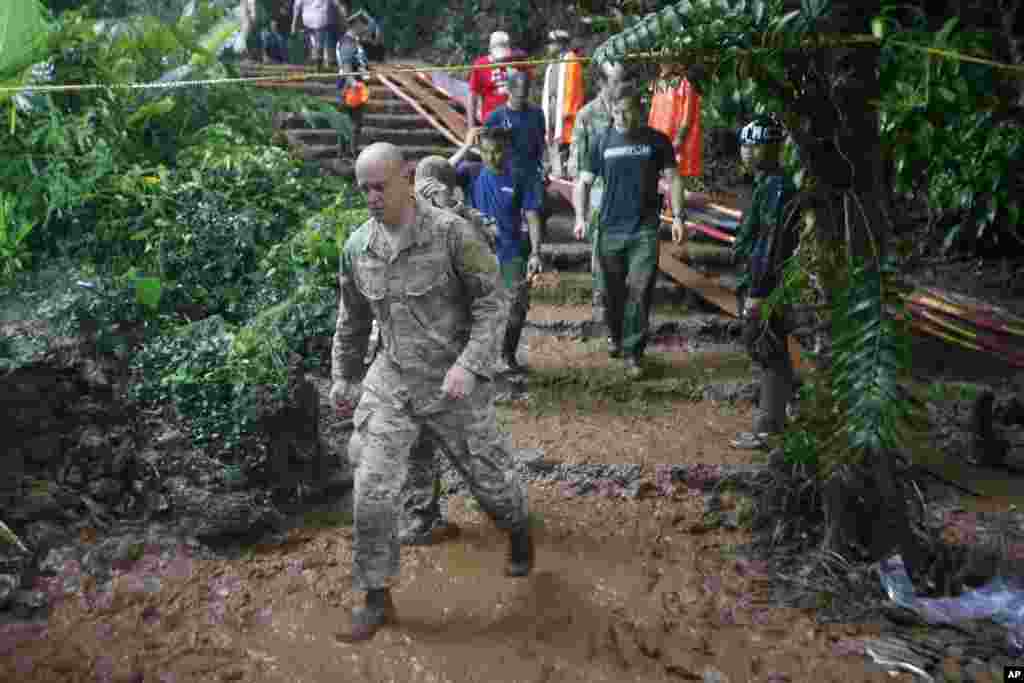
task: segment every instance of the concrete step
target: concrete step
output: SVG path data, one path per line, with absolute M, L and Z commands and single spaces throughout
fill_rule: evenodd
M 342 149 L 336 144 L 307 144 L 295 142 L 294 145 L 295 153 L 302 158 L 309 160 L 318 160 L 342 157 Z M 418 161 L 426 156 L 437 155 L 448 157 L 455 153 L 456 148 L 452 147 L 413 145 L 415 146 L 401 146 L 407 161 Z M 360 151 L 369 143 L 360 144 Z
M 413 146 L 439 147 L 447 145 L 447 140 L 431 129 L 422 128 L 405 130 L 364 127 L 361 133 L 361 142 L 368 144 L 372 142 L 388 142 L 402 147 Z M 310 144 L 314 145 L 331 144 L 336 144 L 338 132 L 331 128 L 294 128 L 286 132 L 293 140 L 293 144 Z
M 385 128 L 404 128 L 424 125 L 428 125 L 418 113 L 399 114 L 377 113 L 366 113 L 364 116 L 364 125 Z
M 414 127 L 405 128 L 364 126 L 361 133 L 368 141 L 384 141 L 401 146 L 413 145 L 428 146 L 448 146 L 450 141 L 427 124 Z
M 385 99 L 372 96 L 364 106 L 365 115 L 368 116 L 377 114 L 394 115 L 417 115 L 414 109 L 401 99 L 395 98 Z M 315 99 L 337 106 L 339 102 L 337 95 L 332 96 L 319 96 Z

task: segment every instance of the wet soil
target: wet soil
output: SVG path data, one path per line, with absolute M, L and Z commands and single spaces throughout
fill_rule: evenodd
M 349 646 L 334 638 L 360 596 L 350 589 L 351 529 L 345 526 L 302 525 L 278 540 L 250 547 L 234 559 L 201 559 L 186 548 L 158 563 L 144 555 L 160 582 L 118 579 L 113 593 L 99 598 L 87 582 L 83 597 L 57 603 L 48 621 L 33 629 L 28 626 L 0 652 L 0 681 L 288 681 L 753 681 L 874 681 L 911 679 L 909 674 L 892 677 L 862 658 L 837 656 L 845 639 L 878 633 L 878 623 L 854 626 L 818 625 L 813 611 L 769 606 L 765 565 L 737 554 L 747 534 L 704 527 L 702 496 L 682 489 L 672 495 L 626 500 L 601 496 L 567 497 L 555 483 L 532 482 L 528 490 L 538 534 L 538 566 L 527 580 L 503 577 L 505 539 L 467 497 L 451 496 L 447 514 L 463 528 L 461 537 L 436 546 L 403 550 L 403 573 L 394 593 L 400 621 L 368 644 Z M 758 456 L 728 449 L 725 439 L 749 423 L 749 407 L 690 401 L 663 402 L 629 411 L 602 409 L 600 403 L 549 413 L 515 400 L 502 406 L 502 422 L 518 448 L 543 448 L 548 456 L 563 462 L 662 464 L 747 462 Z M 528 341 L 528 359 L 538 377 L 559 367 L 615 371 L 599 342 L 533 335 Z M 747 370 L 735 350 L 651 353 L 659 373 L 650 383 L 718 368 L 722 377 Z
M 394 592 L 400 621 L 368 644 L 350 647 L 335 638 L 356 598 L 349 585 L 351 530 L 344 528 L 293 531 L 282 545 L 257 547 L 247 558 L 231 561 L 194 560 L 183 578 L 166 580 L 157 594 L 119 590 L 111 605 L 90 610 L 72 601 L 57 607 L 44 634 L 19 646 L 15 660 L 0 660 L 3 680 L 40 681 L 358 681 L 625 681 L 709 680 L 704 673 L 733 681 L 893 681 L 859 658 L 837 658 L 833 652 L 845 637 L 877 633 L 877 626 L 817 626 L 812 611 L 772 608 L 765 601 L 765 576 L 759 564 L 734 556 L 735 544 L 746 539 L 739 532 L 686 533 L 686 524 L 701 517 L 699 498 L 686 496 L 624 502 L 595 498 L 564 500 L 553 487 L 532 486 L 530 503 L 539 520 L 538 564 L 531 578 L 513 581 L 502 576 L 504 537 L 465 498 L 453 498 L 449 514 L 464 529 L 460 538 L 434 547 L 403 550 L 403 575 Z

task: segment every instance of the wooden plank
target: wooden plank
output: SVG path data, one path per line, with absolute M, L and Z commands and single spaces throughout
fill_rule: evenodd
M 404 73 L 390 74 L 388 77 L 410 96 L 415 98 L 423 107 L 429 111 L 448 128 L 449 132 L 461 141 L 465 140 L 467 129 L 465 118 L 454 111 L 449 103 L 431 91 L 410 74 Z
M 678 247 L 670 242 L 663 242 L 659 251 L 659 269 L 668 275 L 680 285 L 694 292 L 701 297 L 734 317 L 738 317 L 737 304 L 735 294 L 720 283 L 716 277 L 706 275 L 686 264 L 677 258 Z
M 439 121 L 420 104 L 418 100 L 408 94 L 400 87 L 381 74 L 376 74 L 376 78 L 397 96 L 411 106 L 415 111 L 426 119 L 437 130 L 451 142 L 456 145 L 461 145 L 461 141 L 452 134 L 450 130 Z

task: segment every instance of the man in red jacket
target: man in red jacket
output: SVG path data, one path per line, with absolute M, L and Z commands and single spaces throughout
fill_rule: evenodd
M 469 90 L 466 103 L 467 128 L 476 127 L 486 121 L 490 113 L 507 102 L 508 94 L 506 83 L 509 70 L 516 67 L 504 67 L 489 68 L 495 64 L 526 59 L 526 54 L 521 50 L 511 48 L 509 35 L 501 30 L 491 33 L 489 54 L 475 59 L 469 79 Z M 519 68 L 531 74 L 530 69 Z

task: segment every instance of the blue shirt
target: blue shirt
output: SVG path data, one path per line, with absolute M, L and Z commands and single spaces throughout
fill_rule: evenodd
M 497 224 L 496 242 L 498 261 L 503 264 L 514 258 L 521 257 L 525 248 L 529 245 L 528 231 L 524 228 L 522 212 L 526 210 L 539 211 L 541 204 L 531 183 L 517 182 L 518 177 L 509 162 L 500 176 L 477 162 L 461 162 L 457 167 L 458 181 L 470 205 L 485 215 L 494 219 Z
M 543 113 L 540 108 L 529 106 L 522 110 L 513 110 L 506 106 L 500 106 L 489 115 L 485 123 L 485 127 L 503 127 L 512 130 L 511 147 L 508 152 L 512 164 L 530 174 L 540 174 L 545 144 L 545 122 Z

